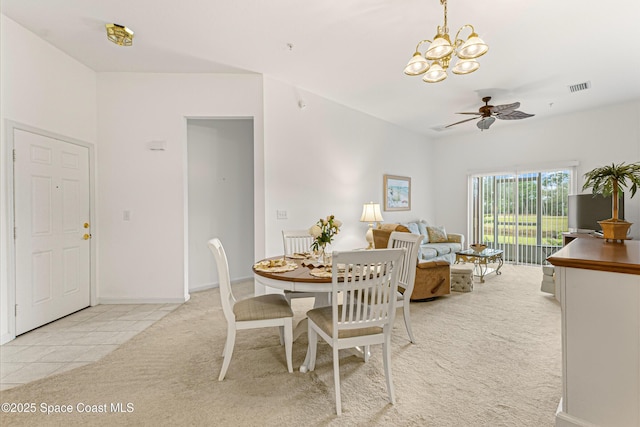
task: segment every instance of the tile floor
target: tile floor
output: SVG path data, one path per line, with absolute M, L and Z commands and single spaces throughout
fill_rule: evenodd
M 99 305 L 87 308 L 19 336 L 14 340 L 0 346 L 0 391 L 97 361 L 137 334 L 150 326 L 181 304 L 124 304 L 122 305 Z

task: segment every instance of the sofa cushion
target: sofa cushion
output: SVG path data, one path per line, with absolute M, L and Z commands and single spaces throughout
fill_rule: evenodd
M 429 224 L 424 221 L 419 221 L 418 224 L 419 230 L 421 235 L 425 236 L 422 242 L 424 244 L 429 243 L 429 235 L 427 229 L 428 225 Z
M 420 231 L 418 224 L 414 222 L 410 222 L 412 223 L 402 223 L 401 225 L 405 226 L 411 233 L 419 235 L 421 234 Z
M 455 252 L 461 250 L 464 243 L 464 236 L 460 234 L 452 233 L 447 235 L 447 242 L 443 243 L 421 243 L 418 256 L 421 261 L 441 261 L 453 264 L 456 257 Z M 386 248 L 391 232 L 396 231 L 411 232 L 405 225 L 389 223 L 391 224 L 380 224 L 377 229 L 373 229 L 374 245 L 375 248 Z M 426 221 L 415 222 L 420 228 L 420 223 L 428 227 Z
M 427 260 L 438 257 L 438 251 L 434 248 L 430 246 L 423 246 L 425 245 L 421 246 L 419 250 L 421 259 Z
M 430 225 L 427 229 L 429 236 L 429 243 L 444 243 L 448 241 L 446 231 L 444 226 L 435 227 Z
M 430 247 L 436 250 L 439 255 L 449 254 L 461 250 L 461 245 L 458 243 L 447 242 L 449 243 L 440 243 L 436 244 L 430 243 L 425 246 Z

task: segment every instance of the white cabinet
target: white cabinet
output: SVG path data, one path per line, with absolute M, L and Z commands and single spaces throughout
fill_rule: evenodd
M 556 420 L 556 426 L 640 426 L 640 242 L 636 241 L 613 244 L 594 239 L 577 239 L 548 260 L 554 264 L 558 283 L 562 310 L 563 394 Z

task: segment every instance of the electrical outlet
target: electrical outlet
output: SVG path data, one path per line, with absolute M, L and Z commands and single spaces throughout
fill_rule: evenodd
M 277 210 L 276 213 L 277 219 L 280 220 L 286 220 L 287 218 L 287 211 L 285 210 Z
M 123 213 L 123 220 L 126 221 L 130 221 L 131 219 L 131 212 L 128 210 L 124 210 Z

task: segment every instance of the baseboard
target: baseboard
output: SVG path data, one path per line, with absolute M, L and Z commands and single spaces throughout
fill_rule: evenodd
M 576 417 L 570 415 L 564 412 L 558 412 L 556 415 L 556 421 L 555 426 L 558 427 L 598 427 L 597 425 L 586 421 Z
M 189 292 L 198 292 L 219 287 L 219 284 L 217 283 L 209 283 L 211 284 L 206 284 L 194 287 L 189 289 Z
M 163 304 L 180 304 L 186 302 L 190 298 L 186 298 L 181 298 L 98 298 L 98 304 Z
M 183 303 L 189 300 L 190 298 L 188 295 L 184 298 L 138 298 L 140 299 L 132 298 L 97 298 L 97 304 L 165 304 L 169 303 L 173 304 L 178 303 Z M 202 285 L 189 289 L 189 293 L 196 292 L 219 287 L 219 283 L 216 282 Z M 238 278 L 231 281 L 232 285 L 237 283 L 244 282 L 248 280 L 253 280 L 252 276 L 242 278 Z
M 197 292 L 215 288 L 219 288 L 219 284 L 220 283 L 216 282 L 214 283 L 210 283 L 197 286 L 194 287 L 189 289 L 189 292 Z M 245 282 L 248 280 L 253 280 L 253 277 L 250 276 L 242 278 L 238 278 L 231 280 L 231 284 L 233 285 L 238 283 Z
M 1 336 L 0 337 L 0 345 L 6 344 L 16 338 L 12 335 L 8 333 Z

